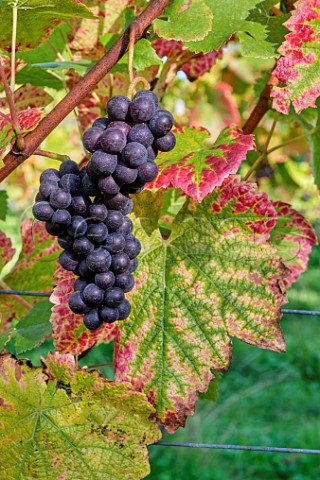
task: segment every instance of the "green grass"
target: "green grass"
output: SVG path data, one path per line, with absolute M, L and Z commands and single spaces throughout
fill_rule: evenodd
M 283 354 L 260 350 L 234 339 L 232 366 L 220 381 L 218 398 L 215 403 L 204 400 L 198 402 L 195 415 L 189 418 L 185 429 L 181 429 L 173 435 L 165 434 L 162 440 L 171 441 L 183 441 L 205 443 L 216 443 L 320 449 L 320 317 L 313 317 L 285 315 L 281 322 L 287 345 L 287 352 Z M 249 479 L 270 480 L 276 479 L 305 480 L 320 478 L 320 461 L 319 456 L 289 454 L 193 449 L 154 446 L 150 447 L 152 473 L 148 476 L 148 480 L 245 480 Z M 288 293 L 290 302 L 284 307 L 310 310 L 315 309 L 320 310 L 319 280 L 320 264 L 320 247 L 313 249 L 309 264 L 308 272 L 304 273 Z

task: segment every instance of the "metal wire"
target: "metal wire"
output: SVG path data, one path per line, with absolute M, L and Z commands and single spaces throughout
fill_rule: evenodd
M 254 451 L 268 452 L 287 453 L 310 454 L 313 455 L 320 455 L 320 450 L 307 449 L 299 448 L 282 448 L 278 447 L 256 446 L 230 445 L 220 444 L 204 444 L 200 443 L 178 442 L 169 442 L 161 441 L 151 446 L 163 446 L 176 447 L 195 448 L 214 449 L 231 450 Z

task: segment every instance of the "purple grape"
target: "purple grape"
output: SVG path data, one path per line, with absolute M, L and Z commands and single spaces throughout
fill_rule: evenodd
M 35 197 L 35 202 L 46 201 L 46 197 L 44 196 L 39 192 L 38 192 Z
M 133 126 L 130 131 L 127 138 L 128 139 L 128 143 L 135 142 L 140 143 L 146 147 L 147 148 L 152 145 L 153 141 L 154 141 L 154 137 L 151 131 L 146 124 L 138 124 L 134 126 Z
M 130 234 L 125 237 L 125 245 L 124 252 L 129 256 L 130 260 L 135 258 L 140 253 L 141 249 L 141 244 L 139 240 L 132 235 Z
M 140 143 L 136 142 L 131 142 L 126 145 L 122 153 L 122 157 L 124 161 L 128 167 L 135 168 L 142 164 L 146 162 L 148 157 L 148 153 L 146 147 Z
M 86 259 L 87 267 L 88 265 L 89 269 L 96 273 L 100 273 L 105 272 L 107 271 L 111 264 L 111 256 L 107 250 L 100 248 L 98 248 L 89 254 Z
M 71 194 L 61 189 L 57 189 L 51 193 L 50 198 L 50 203 L 53 208 L 58 209 L 63 209 L 68 208 L 71 203 Z
M 100 127 L 91 127 L 84 133 L 82 141 L 84 146 L 89 152 L 93 152 L 98 149 L 101 148 L 100 139 L 101 136 L 103 132 Z
M 106 238 L 108 234 L 108 230 L 105 224 L 101 222 L 89 225 L 87 231 L 87 236 L 88 238 L 92 243 L 97 244 L 103 242 Z
M 119 274 L 122 273 L 128 269 L 130 265 L 130 260 L 129 256 L 125 253 L 124 252 L 120 252 L 113 255 L 112 256 L 111 266 L 110 268 L 115 274 Z
M 74 194 L 78 192 L 81 186 L 81 180 L 79 176 L 74 174 L 69 173 L 71 174 L 66 174 L 62 176 L 60 181 L 61 185 L 62 188 L 66 191 L 72 194 Z
M 102 245 L 102 247 L 106 249 L 112 254 L 117 253 L 123 251 L 126 245 L 126 241 L 124 236 L 120 233 L 114 232 L 115 233 L 110 233 L 106 238 Z
M 77 314 L 82 314 L 87 313 L 91 310 L 90 309 L 84 300 L 82 292 L 78 291 L 76 291 L 70 295 L 68 304 L 71 311 Z
M 104 291 L 100 288 L 94 283 L 89 283 L 84 289 L 82 293 L 84 300 L 86 304 L 92 306 L 96 306 L 102 303 L 104 299 Z
M 82 217 L 78 215 L 74 215 L 76 216 L 72 216 L 70 225 L 69 226 L 67 230 L 68 234 L 73 237 L 76 238 L 80 237 L 86 234 L 87 230 L 87 224 L 86 220 Z
M 90 221 L 99 222 L 103 222 L 107 217 L 108 211 L 104 204 L 100 203 L 93 203 L 88 209 L 88 214 L 87 216 Z
M 122 289 L 124 293 L 130 292 L 133 289 L 134 285 L 134 278 L 132 274 L 128 272 L 125 272 L 115 276 L 115 286 L 120 288 Z
M 79 261 L 76 255 L 72 251 L 64 250 L 59 256 L 59 262 L 60 264 L 65 270 L 70 271 L 75 271 L 78 265 Z
M 116 128 L 120 130 L 124 133 L 125 136 L 127 136 L 131 128 L 131 127 L 128 123 L 121 121 L 114 121 L 110 123 L 108 128 Z
M 90 206 L 91 202 L 90 198 L 86 195 L 74 195 L 76 196 L 72 196 L 71 204 L 70 206 L 73 214 L 79 215 L 83 215 L 87 210 L 88 207 Z
M 81 259 L 78 266 L 78 271 L 81 276 L 82 277 L 86 279 L 91 281 L 94 277 L 94 273 L 89 268 L 87 265 L 86 260 L 86 258 Z
M 93 309 L 89 311 L 89 312 L 85 314 L 84 319 L 84 324 L 88 329 L 92 330 L 96 330 L 102 326 L 103 322 L 100 318 L 98 310 L 94 309 Z
M 45 226 L 46 230 L 50 235 L 57 236 L 62 236 L 66 234 L 66 231 L 64 227 L 58 225 L 54 225 L 50 222 L 46 222 Z
M 151 100 L 155 103 L 156 106 L 158 106 L 158 99 L 157 95 L 153 92 L 149 90 L 140 90 L 134 95 L 133 100 L 133 101 L 137 99 L 142 97 L 147 98 Z
M 103 322 L 108 323 L 112 323 L 116 321 L 118 319 L 119 313 L 117 308 L 113 308 L 105 306 L 103 306 L 100 310 L 100 318 Z
M 129 109 L 130 115 L 133 121 L 137 123 L 141 123 L 149 121 L 154 115 L 156 110 L 156 106 L 154 100 L 145 96 L 141 96 L 134 99 L 131 103 Z
M 94 246 L 87 237 L 83 236 L 82 237 L 75 239 L 73 246 L 73 251 L 78 255 L 82 256 L 86 256 L 91 252 L 94 250 Z
M 53 183 L 51 182 L 57 183 L 60 179 L 60 175 L 58 170 L 51 168 L 50 168 L 43 171 L 40 176 L 40 182 L 43 183 Z
M 103 150 L 98 150 L 93 153 L 91 160 L 91 165 L 94 172 L 99 175 L 107 176 L 113 173 L 117 165 L 118 160 L 116 155 L 104 152 Z
M 121 210 L 127 206 L 129 198 L 120 192 L 105 200 L 105 204 L 108 209 L 113 210 Z
M 58 225 L 63 227 L 67 227 L 70 225 L 71 221 L 71 215 L 67 210 L 63 209 L 59 209 L 54 212 L 54 213 L 51 220 L 54 225 Z
M 111 175 L 109 176 L 100 178 L 98 183 L 100 191 L 105 194 L 108 194 L 113 195 L 118 193 L 120 189 L 120 188 L 118 184 Z
M 137 169 L 135 168 L 128 168 L 125 164 L 119 163 L 118 164 L 114 173 L 113 172 L 113 177 L 115 181 L 116 181 L 118 185 L 129 184 L 135 181 L 137 177 L 138 173 Z
M 132 187 L 131 185 L 127 185 L 125 188 L 127 193 L 130 194 L 137 194 L 143 191 L 144 190 L 144 186 L 146 184 L 143 184 L 143 186 L 139 187 Z
M 158 150 L 154 147 L 151 146 L 147 148 L 147 155 L 148 153 L 147 161 L 154 161 L 158 154 Z
M 132 199 L 130 198 L 129 197 L 127 205 L 122 209 L 122 213 L 125 215 L 127 215 L 132 212 L 133 208 L 134 208 L 134 204 Z
M 158 173 L 158 167 L 156 163 L 150 161 L 143 164 L 138 167 L 138 179 L 146 183 L 152 181 L 157 177 Z
M 88 284 L 88 283 L 85 279 L 80 277 L 81 278 L 77 278 L 74 283 L 74 291 L 82 291 Z
M 104 222 L 107 227 L 112 230 L 114 230 L 119 229 L 122 225 L 124 221 L 124 219 L 123 215 L 120 211 L 116 210 L 109 210 L 108 213 L 107 217 Z
M 51 194 L 59 189 L 60 183 L 61 182 L 54 182 L 53 180 L 49 182 L 48 181 L 44 182 L 41 183 L 39 189 L 40 194 L 41 194 L 44 199 L 48 199 L 51 195 Z
M 121 152 L 126 145 L 127 141 L 126 137 L 122 131 L 118 129 L 114 128 L 107 128 L 102 134 L 100 140 L 101 146 L 104 151 L 112 154 Z
M 176 143 L 176 139 L 172 132 L 170 132 L 165 135 L 161 137 L 155 139 L 153 146 L 159 150 L 159 151 L 166 152 L 170 151 L 175 147 Z
M 35 218 L 41 221 L 49 221 L 54 213 L 54 211 L 48 201 L 40 201 L 40 202 L 36 202 L 33 206 L 33 207 L 32 211 Z
M 107 128 L 111 121 L 107 118 L 98 118 L 93 122 L 92 127 L 95 128 L 99 128 L 103 130 Z
M 94 182 L 89 176 L 85 170 L 83 170 L 82 175 L 82 190 L 86 195 L 91 196 L 95 196 L 100 194 L 99 189 L 97 183 Z
M 132 221 L 129 217 L 125 217 L 124 216 L 123 221 L 121 226 L 117 228 L 117 232 L 126 235 L 131 234 L 133 230 L 133 225 Z
M 123 121 L 126 119 L 128 112 L 130 104 L 130 100 L 126 97 L 122 95 L 116 95 L 109 100 L 107 104 L 106 109 L 108 116 L 110 119 L 119 121 Z
M 128 269 L 129 274 L 130 273 L 133 273 L 138 267 L 138 262 L 137 258 L 135 258 L 130 261 L 130 265 Z
M 73 174 L 78 176 L 80 174 L 80 170 L 79 165 L 75 162 L 71 160 L 66 160 L 60 164 L 59 172 L 61 177 L 67 174 Z
M 67 233 L 66 235 L 58 237 L 58 243 L 63 249 L 68 250 L 72 250 L 73 246 L 74 239 L 70 236 Z
M 131 311 L 131 307 L 129 301 L 126 299 L 124 299 L 120 305 L 118 307 L 118 311 L 119 315 L 118 316 L 118 320 L 122 320 L 126 319 L 129 315 Z
M 91 180 L 96 184 L 99 178 L 99 174 L 96 173 L 93 169 L 92 159 L 86 164 L 85 169 L 85 170 Z M 98 150 L 96 151 L 100 151 L 102 150 Z
M 163 136 L 170 132 L 171 128 L 172 128 L 174 119 L 171 113 L 165 110 L 158 110 L 153 116 L 150 120 L 149 119 L 148 125 L 153 134 L 156 136 L 162 137 Z
M 112 307 L 116 307 L 120 305 L 124 298 L 124 292 L 118 287 L 112 287 L 107 290 L 104 295 L 104 305 L 107 306 Z
M 108 270 L 108 271 L 100 273 L 97 273 L 94 278 L 95 283 L 101 288 L 105 290 L 113 286 L 115 282 L 115 277 L 114 273 Z

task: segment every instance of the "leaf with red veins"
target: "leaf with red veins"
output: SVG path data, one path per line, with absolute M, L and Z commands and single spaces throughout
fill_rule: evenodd
M 32 108 L 17 112 L 17 115 L 21 130 L 22 135 L 27 133 L 33 130 L 44 116 L 45 115 L 44 111 L 38 108 Z M 15 136 L 12 126 L 10 116 L 8 113 L 6 117 L 0 116 L 0 151 L 7 145 L 14 140 Z
M 50 103 L 53 101 L 53 98 L 45 91 L 43 87 L 35 86 L 29 84 L 25 84 L 19 88 L 14 92 L 14 103 L 16 111 L 26 110 L 25 109 L 46 107 Z M 0 101 L 0 108 L 9 110 L 7 102 L 5 98 L 1 98 Z
M 55 349 L 60 353 L 78 355 L 87 350 L 97 343 L 103 342 L 108 343 L 116 336 L 117 327 L 113 324 L 105 324 L 97 330 L 88 330 L 83 323 L 83 315 L 74 314 L 69 308 L 68 303 L 70 296 L 73 292 L 73 286 L 75 278 L 72 272 L 64 271 L 60 265 L 58 265 L 54 276 L 56 285 L 50 298 L 50 300 L 54 305 L 52 309 L 52 315 L 50 321 L 52 325 Z
M 222 56 L 222 49 L 210 52 L 206 54 L 201 55 L 197 55 L 191 60 L 180 67 L 180 68 L 187 76 L 190 81 L 194 80 L 201 76 L 210 71 L 213 66 L 216 62 L 216 60 Z
M 11 239 L 6 236 L 4 232 L 0 231 L 0 272 L 1 272 L 5 265 L 13 258 L 15 251 L 12 247 Z
M 159 174 L 157 178 L 154 182 L 148 184 L 148 188 L 153 188 L 157 189 L 171 186 L 175 188 L 181 188 L 186 194 L 199 202 L 217 186 L 221 185 L 224 180 L 228 175 L 236 173 L 241 163 L 246 157 L 247 151 L 254 148 L 254 142 L 253 135 L 244 135 L 239 128 L 232 128 L 223 130 L 218 138 L 212 146 L 206 146 L 204 142 L 210 138 L 209 132 L 203 128 L 192 128 L 184 127 L 176 130 L 176 145 L 173 151 L 166 153 L 162 153 L 157 159 L 157 163 L 159 167 Z
M 306 270 L 308 262 L 308 256 L 311 252 L 312 246 L 318 244 L 316 235 L 312 227 L 303 216 L 288 204 L 281 202 L 273 202 L 277 211 L 278 217 L 277 223 L 271 233 L 270 241 L 277 249 L 278 253 L 282 258 L 285 265 L 291 273 L 285 278 L 284 283 L 286 289 L 295 282 L 302 272 Z
M 77 368 L 74 356 L 70 354 L 61 354 L 57 352 L 49 352 L 46 358 L 41 358 L 42 363 L 46 366 L 46 372 L 48 376 L 51 381 L 61 382 L 65 384 L 69 383 L 70 379 L 74 374 Z
M 269 241 L 270 234 L 277 221 L 277 214 L 272 202 L 252 184 L 241 182 L 238 176 L 230 176 L 200 203 L 189 198 L 174 220 L 170 237 L 164 240 L 157 229 L 150 236 L 140 228 L 139 237 L 143 247 L 140 255 L 134 292 L 128 295 L 132 308 L 129 318 L 120 324 L 115 346 L 115 372 L 117 381 L 130 381 L 136 391 L 143 391 L 156 408 L 158 420 L 171 432 L 184 425 L 187 415 L 193 415 L 198 393 L 206 391 L 213 376 L 212 371 L 227 370 L 231 359 L 231 337 L 236 337 L 252 345 L 276 351 L 283 351 L 285 347 L 283 336 L 279 323 L 281 316 L 281 307 L 286 301 L 282 287 L 288 271 L 273 245 Z
M 291 102 L 296 112 L 299 113 L 304 109 L 310 107 L 316 107 L 315 103 L 320 93 L 320 80 L 319 76 L 320 62 L 319 54 L 320 50 L 320 37 L 319 33 L 320 23 L 320 0 L 298 0 L 295 4 L 295 9 L 292 11 L 291 16 L 284 24 L 290 31 L 286 36 L 284 42 L 278 50 L 283 56 L 278 60 L 276 69 L 273 71 L 273 75 L 286 85 L 283 87 L 273 87 L 271 94 L 273 98 L 273 108 L 282 113 L 288 114 Z
M 47 233 L 43 222 L 34 222 L 30 218 L 21 222 L 22 249 L 18 261 L 12 270 L 4 279 L 5 283 L 12 289 L 34 291 L 51 292 L 53 288 L 53 275 L 55 270 L 60 248 L 53 237 Z M 7 322 L 13 318 L 18 320 L 24 316 L 28 311 L 25 306 L 18 302 L 13 295 L 3 295 L 1 298 L 0 311 L 3 315 L 3 317 Z M 28 297 L 27 301 L 31 306 L 41 300 L 41 297 Z

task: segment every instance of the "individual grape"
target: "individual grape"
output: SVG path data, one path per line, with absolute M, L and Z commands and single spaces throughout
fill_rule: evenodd
M 79 275 L 87 280 L 91 280 L 90 281 L 94 279 L 94 273 L 89 268 L 87 265 L 86 258 L 81 259 L 78 266 L 78 271 Z
M 100 203 L 94 203 L 88 208 L 88 212 L 87 216 L 90 221 L 99 222 L 103 222 L 107 217 L 108 211 L 104 204 Z
M 103 130 L 107 128 L 111 121 L 107 118 L 98 118 L 93 122 L 92 127 L 93 128 L 99 128 Z
M 58 188 L 52 192 L 50 196 L 50 200 L 49 200 L 52 207 L 56 209 L 63 209 L 68 208 L 71 203 L 71 197 L 70 193 Z
M 138 262 L 137 258 L 133 258 L 135 259 L 130 260 L 130 265 L 128 269 L 129 274 L 130 273 L 133 273 L 138 267 Z
M 153 99 L 146 96 L 141 96 L 134 99 L 130 104 L 129 110 L 132 120 L 137 123 L 141 123 L 149 121 L 154 115 L 156 110 L 156 105 Z
M 121 210 L 124 215 L 127 215 L 132 212 L 134 205 L 133 200 L 130 198 L 128 198 L 128 201 L 126 206 Z
M 60 264 L 65 270 L 70 271 L 75 271 L 78 265 L 79 261 L 76 255 L 72 251 L 64 250 L 59 256 L 59 262 Z
M 52 193 L 59 189 L 60 183 L 61 182 L 54 182 L 53 180 L 49 182 L 43 182 L 40 184 L 39 191 L 41 195 L 42 195 L 44 199 L 48 199 Z
M 140 143 L 136 142 L 132 142 L 127 144 L 122 152 L 122 157 L 127 166 L 131 168 L 135 168 L 147 161 L 148 153 L 146 147 Z
M 87 236 L 90 241 L 95 244 L 97 244 L 103 242 L 106 238 L 108 234 L 108 230 L 105 224 L 101 222 L 100 223 L 92 224 L 88 226 L 87 232 Z
M 124 299 L 120 305 L 118 307 L 118 320 L 122 320 L 126 319 L 129 315 L 131 311 L 131 307 L 129 301 L 126 299 Z
M 70 236 L 67 233 L 66 235 L 58 237 L 58 243 L 63 249 L 68 250 L 72 250 L 73 246 L 74 239 Z
M 47 200 L 45 196 L 44 196 L 39 192 L 38 192 L 35 197 L 35 202 L 45 201 Z
M 90 161 L 92 166 L 93 171 L 98 175 L 107 176 L 113 173 L 117 165 L 117 160 L 118 162 L 117 156 L 109 153 L 107 153 L 102 150 L 96 150 L 93 154 Z
M 100 273 L 97 273 L 94 278 L 95 283 L 101 288 L 105 290 L 113 286 L 115 282 L 115 277 L 114 273 L 108 270 L 108 271 Z
M 130 263 L 130 259 L 128 255 L 124 252 L 113 254 L 112 257 L 110 269 L 116 274 L 118 274 L 122 273 L 129 268 Z
M 69 212 L 67 210 L 63 209 L 59 209 L 54 212 L 54 213 L 51 220 L 54 225 L 58 225 L 63 227 L 67 227 L 70 225 L 71 221 L 71 216 Z
M 116 321 L 118 319 L 119 313 L 117 308 L 113 308 L 105 306 L 103 306 L 100 310 L 100 318 L 103 322 L 108 323 L 112 323 Z
M 87 267 L 88 265 L 89 269 L 96 273 L 99 273 L 106 272 L 109 268 L 111 264 L 111 257 L 110 253 L 106 250 L 101 248 L 98 248 L 89 254 L 86 259 Z
M 93 309 L 89 311 L 89 312 L 85 314 L 84 319 L 84 325 L 90 330 L 96 330 L 101 327 L 101 326 L 103 322 L 100 318 L 98 310 L 94 309 Z
M 98 149 L 101 148 L 100 139 L 101 135 L 103 134 L 103 130 L 100 129 L 102 128 L 96 127 L 90 127 L 84 134 L 82 140 L 82 142 L 84 146 L 88 151 L 93 152 Z
M 170 132 L 171 128 L 172 128 L 174 119 L 171 113 L 165 110 L 158 110 L 153 116 L 150 120 L 149 119 L 148 125 L 152 133 L 156 136 L 162 137 L 163 136 Z
M 46 222 L 45 226 L 46 230 L 50 235 L 57 236 L 61 236 L 66 234 L 66 229 L 63 227 L 58 225 L 54 225 L 50 222 Z
M 176 139 L 172 132 L 170 132 L 165 135 L 161 137 L 155 139 L 153 146 L 158 149 L 158 150 L 163 152 L 167 152 L 171 150 L 175 147 L 176 143 Z
M 87 304 L 91 306 L 97 306 L 103 302 L 104 298 L 104 291 L 100 288 L 94 283 L 89 283 L 84 289 L 82 293 L 83 294 L 83 298 L 86 303 Z
M 133 100 L 135 100 L 138 98 L 144 97 L 147 98 L 151 99 L 155 104 L 157 107 L 158 105 L 158 99 L 157 95 L 153 92 L 149 90 L 140 90 L 134 95 Z
M 120 288 L 122 289 L 124 293 L 130 292 L 133 289 L 134 285 L 134 278 L 132 274 L 128 272 L 125 272 L 115 276 L 115 286 Z
M 107 218 L 106 218 L 104 222 L 107 227 L 112 230 L 114 230 L 119 229 L 122 225 L 124 221 L 124 219 L 123 215 L 120 211 L 116 210 L 108 210 Z
M 121 210 L 125 208 L 127 206 L 128 202 L 128 197 L 123 194 L 120 192 L 116 194 L 105 200 L 105 204 L 108 209 L 113 210 Z
M 33 207 L 32 211 L 35 218 L 41 221 L 49 221 L 53 215 L 54 211 L 48 201 L 40 201 L 40 202 L 36 202 L 33 206 Z
M 116 307 L 121 304 L 124 298 L 124 292 L 118 287 L 112 287 L 107 290 L 104 295 L 104 305 L 111 307 Z
M 86 304 L 82 293 L 81 291 L 75 291 L 70 295 L 68 303 L 71 311 L 77 314 L 82 314 L 87 313 L 90 311 L 90 307 Z
M 146 147 L 147 148 L 152 145 L 153 141 L 154 141 L 154 137 L 151 131 L 146 124 L 137 124 L 132 127 L 127 137 L 128 143 L 135 142 L 140 143 Z
M 67 174 L 73 174 L 78 176 L 80 174 L 80 170 L 79 165 L 75 162 L 71 160 L 66 160 L 60 164 L 59 172 L 60 172 L 61 177 Z
M 74 287 L 73 285 L 74 291 L 82 291 L 88 284 L 88 283 L 85 279 L 80 277 L 81 278 L 77 278 L 74 282 Z
M 132 235 L 127 235 L 125 238 L 125 245 L 124 252 L 129 256 L 130 260 L 136 257 L 140 253 L 141 249 L 141 244 L 139 240 Z
M 117 232 L 126 235 L 131 234 L 133 230 L 133 224 L 132 220 L 128 217 L 124 217 L 121 226 L 117 228 Z
M 71 217 L 71 222 L 67 230 L 68 234 L 73 237 L 76 238 L 80 237 L 86 234 L 87 230 L 87 224 L 86 220 L 82 217 L 78 215 L 75 215 Z
M 143 191 L 145 183 L 143 183 L 143 186 L 139 187 L 132 187 L 132 185 L 127 185 L 125 189 L 128 194 L 137 194 Z
M 151 146 L 147 148 L 147 155 L 148 153 L 147 161 L 154 161 L 158 154 L 158 150 L 155 147 Z
M 114 232 L 115 233 L 110 233 L 106 238 L 102 245 L 102 247 L 106 249 L 112 254 L 117 253 L 123 251 L 126 245 L 126 241 L 124 236 L 120 233 Z
M 126 97 L 122 95 L 116 95 L 109 100 L 106 107 L 106 110 L 109 118 L 113 120 L 122 121 L 126 120 L 130 104 L 130 100 Z
M 92 159 L 86 164 L 85 169 L 85 170 L 88 175 L 93 182 L 97 183 L 97 182 L 99 178 L 99 174 L 96 173 L 93 169 Z M 99 151 L 98 149 L 97 151 Z
M 102 148 L 105 152 L 113 154 L 121 152 L 126 145 L 127 141 L 126 137 L 122 131 L 118 129 L 114 128 L 107 128 L 102 134 L 100 138 L 100 143 Z
M 93 181 L 89 176 L 85 170 L 83 170 L 82 177 L 82 190 L 86 195 L 91 196 L 95 196 L 99 195 L 100 191 L 99 192 L 98 184 Z
M 70 206 L 73 214 L 79 215 L 83 215 L 88 210 L 86 209 L 90 206 L 91 202 L 90 198 L 86 195 L 74 195 L 76 196 L 72 196 L 71 204 Z
M 51 168 L 50 168 L 43 171 L 40 176 L 40 182 L 43 183 L 50 183 L 54 182 L 57 183 L 60 179 L 60 175 L 58 170 Z
M 73 250 L 77 255 L 86 256 L 91 252 L 94 250 L 94 246 L 87 237 L 83 236 L 75 239 L 73 246 Z
M 129 184 L 135 181 L 137 177 L 138 173 L 137 169 L 135 168 L 128 168 L 125 164 L 121 163 L 118 163 L 118 164 L 114 173 L 113 172 L 113 177 L 115 181 L 116 181 L 118 185 Z
M 98 182 L 99 188 L 102 193 L 107 194 L 113 195 L 118 193 L 120 189 L 120 188 L 118 184 L 111 175 L 107 177 L 101 177 Z
M 114 121 L 109 124 L 108 128 L 116 128 L 120 130 L 124 133 L 125 136 L 127 136 L 131 128 L 131 126 L 127 123 L 123 121 Z
M 81 180 L 79 176 L 71 173 L 69 173 L 62 176 L 60 181 L 61 185 L 62 188 L 66 191 L 72 194 L 72 195 L 78 192 L 81 186 Z
M 147 162 L 144 164 L 139 166 L 138 169 L 138 178 L 142 181 L 147 183 L 152 181 L 157 177 L 158 173 L 158 167 L 156 163 L 152 162 Z

